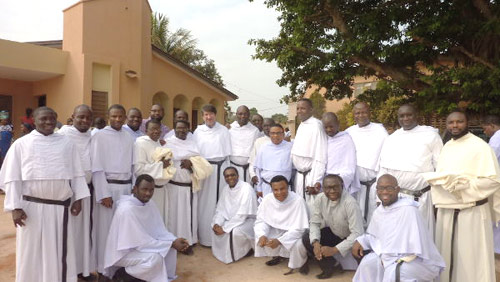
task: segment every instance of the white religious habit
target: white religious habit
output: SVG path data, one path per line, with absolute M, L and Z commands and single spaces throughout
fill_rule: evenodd
M 281 175 L 285 177 L 290 181 L 292 172 L 292 163 L 291 156 L 292 144 L 284 140 L 276 146 L 273 142 L 263 145 L 259 152 L 258 152 L 254 167 L 259 181 L 257 188 L 257 192 L 262 192 L 263 196 L 259 198 L 260 202 L 267 194 L 272 193 L 270 182 L 274 176 Z
M 380 154 L 380 166 L 378 176 L 379 177 L 385 174 L 391 174 L 396 178 L 400 188 L 400 196 L 407 197 L 419 202 L 419 209 L 432 236 L 434 233 L 435 217 L 430 190 L 430 186 L 423 177 L 423 173 L 435 171 L 437 161 L 443 145 L 441 138 L 438 133 L 437 129 L 429 126 L 422 126 L 418 125 L 410 130 L 399 129 L 386 138 Z
M 90 130 L 82 133 L 73 126 L 67 126 L 62 128 L 56 133 L 65 135 L 73 142 L 79 153 L 83 170 L 84 170 L 86 182 L 89 188 L 90 196 L 81 200 L 82 206 L 82 210 L 79 215 L 70 217 L 73 222 L 74 240 L 76 263 L 76 271 L 84 276 L 88 276 L 96 270 L 96 260 L 94 243 L 96 239 L 94 223 L 94 213 L 95 205 L 93 187 L 91 186 L 92 172 L 91 168 L 90 149 L 91 135 Z M 74 196 L 72 201 L 75 201 Z
M 492 222 L 497 223 L 500 219 L 500 172 L 497 159 L 491 147 L 485 142 L 471 133 L 467 134 L 455 140 L 450 140 L 444 145 L 438 160 L 436 171 L 424 174 L 424 178 L 430 183 L 433 202 L 437 210 L 435 242 L 445 260 L 447 267 L 441 277 L 441 281 L 495 281 L 495 267 Z
M 198 216 L 197 212 L 198 204 L 198 194 L 193 191 L 191 176 L 192 173 L 189 170 L 181 168 L 181 161 L 192 157 L 199 156 L 199 152 L 193 138 L 186 138 L 186 140 L 179 139 L 174 135 L 167 139 L 165 147 L 171 149 L 173 154 L 173 164 L 176 169 L 174 176 L 166 185 L 166 198 L 168 202 L 167 223 L 167 229 L 172 232 L 175 236 L 184 238 L 192 245 L 198 243 Z
M 360 181 L 361 187 L 357 195 L 358 202 L 360 206 L 365 222 L 365 226 L 369 223 L 371 215 L 376 207 L 376 196 L 375 185 L 378 169 L 378 161 L 383 144 L 388 134 L 386 130 L 382 124 L 372 122 L 363 127 L 359 127 L 357 124 L 346 129 L 354 142 L 356 147 L 357 169 L 357 174 Z
M 164 173 L 163 162 L 154 160 L 153 156 L 155 152 L 156 148 L 162 147 L 159 141 L 153 141 L 149 136 L 145 135 L 136 139 L 134 146 L 134 175 L 137 177 L 142 174 L 147 174 L 154 178 L 155 182 L 155 190 L 152 199 L 155 203 L 164 222 L 165 226 L 167 226 L 167 218 L 168 210 L 166 186 L 169 180 Z
M 107 126 L 96 133 L 91 140 L 92 182 L 95 190 L 96 210 L 96 239 L 97 266 L 98 272 L 102 273 L 104 270 L 104 251 L 109 229 L 116 206 L 114 203 L 111 209 L 101 205 L 101 200 L 105 198 L 111 197 L 114 202 L 118 201 L 121 195 L 130 195 L 132 187 L 133 163 L 133 152 L 134 140 L 127 132 L 122 129 L 118 131 L 109 126 Z
M 106 246 L 105 269 L 105 275 L 111 278 L 120 267 L 125 267 L 125 271 L 130 275 L 134 277 L 145 281 L 158 282 L 172 281 L 177 278 L 176 273 L 177 251 L 171 246 L 177 238 L 165 228 L 163 221 L 153 201 L 143 203 L 132 195 L 122 195 L 117 203 L 117 208 L 111 224 Z
M 129 133 L 134 140 L 138 140 L 136 139 L 138 138 L 145 135 L 140 129 L 138 129 L 135 131 L 126 124 L 125 124 L 122 126 L 123 130 L 124 130 Z
M 259 151 L 262 146 L 266 144 L 271 143 L 271 140 L 269 136 L 263 135 L 255 140 L 249 159 L 249 173 L 250 179 L 257 175 L 254 167 L 258 151 Z
M 214 172 L 207 178 L 201 182 L 202 189 L 198 193 L 198 232 L 200 244 L 207 246 L 211 246 L 212 240 L 212 232 L 211 224 L 219 197 L 222 193 L 222 189 L 224 186 L 223 170 L 229 165 L 229 156 L 231 153 L 231 139 L 228 129 L 217 121 L 213 127 L 209 127 L 204 124 L 198 126 L 193 134 L 200 154 L 204 158 L 212 165 Z
M 279 256 L 289 258 L 288 267 L 292 269 L 300 268 L 307 261 L 307 252 L 302 242 L 302 237 L 305 230 L 309 227 L 308 220 L 308 213 L 306 204 L 302 197 L 291 191 L 289 191 L 286 199 L 282 202 L 276 199 L 273 194 L 268 194 L 259 206 L 257 213 L 257 219 L 254 226 L 255 240 L 255 257 L 273 256 Z M 274 249 L 266 246 L 262 247 L 258 246 L 258 241 L 262 236 L 266 236 L 268 240 L 277 239 L 280 241 L 281 245 Z
M 229 131 L 231 139 L 231 147 L 230 164 L 238 170 L 239 178 L 245 182 L 251 183 L 251 180 L 249 172 L 249 161 L 250 157 L 253 147 L 254 143 L 259 136 L 259 129 L 249 122 L 245 126 L 240 126 L 238 122 L 234 121 L 231 125 L 231 129 Z
M 498 161 L 500 164 L 500 130 L 497 130 L 490 139 L 489 142 L 490 147 L 492 147 L 493 151 L 494 151 Z M 494 237 L 495 253 L 500 253 L 500 226 L 496 226 L 496 224 L 495 223 L 493 227 Z
M 310 195 L 306 193 L 306 187 L 308 186 L 312 187 L 316 183 L 321 182 L 324 175 L 327 162 L 327 138 L 321 121 L 312 116 L 299 124 L 291 152 L 292 161 L 294 166 L 297 170 L 295 177 L 294 190 L 296 193 L 305 199 L 309 209 L 312 209 L 314 198 L 318 195 Z
M 346 131 L 341 131 L 334 135 L 333 137 L 327 136 L 328 156 L 326 168 L 326 174 L 334 174 L 338 175 L 343 179 L 344 185 L 344 189 L 350 193 L 348 194 L 355 195 L 360 189 L 360 183 L 356 171 L 356 167 L 357 163 L 356 158 L 356 150 L 355 145 L 350 135 Z
M 365 282 L 398 281 L 395 277 L 400 277 L 400 281 L 434 281 L 445 268 L 445 264 L 434 243 L 425 223 L 418 210 L 418 203 L 409 198 L 402 198 L 389 206 L 380 205 L 374 212 L 372 219 L 365 234 L 355 239 L 360 243 L 364 250 L 372 250 L 372 252 L 364 256 L 355 274 L 353 281 Z M 460 280 L 464 282 L 473 280 Z
M 219 236 L 212 232 L 212 253 L 217 259 L 226 264 L 235 262 L 245 256 L 254 246 L 254 233 L 253 229 L 257 210 L 257 204 L 255 192 L 249 184 L 240 180 L 234 187 L 225 186 L 220 200 L 217 205 L 216 211 L 212 223 L 212 227 L 216 224 L 222 227 L 224 234 Z
M 90 196 L 81 164 L 81 159 L 76 147 L 68 137 L 56 133 L 46 136 L 33 129 L 32 132 L 16 140 L 7 153 L 0 174 L 0 186 L 6 193 L 4 203 L 4 211 L 11 211 L 18 209 L 23 209 L 27 216 L 24 227 L 17 227 L 16 240 L 16 281 L 44 282 L 61 281 L 77 281 L 72 220 L 68 220 L 70 216 L 69 209 L 71 198 L 79 200 Z
M 340 263 L 344 270 L 355 270 L 358 265 L 351 252 L 352 247 L 357 238 L 364 233 L 363 220 L 359 206 L 356 200 L 344 189 L 340 198 L 336 201 L 331 201 L 323 192 L 318 196 L 315 201 L 312 215 L 310 221 L 310 231 L 309 236 L 311 245 L 315 241 L 320 241 L 321 237 L 321 227 L 328 227 L 335 235 L 343 240 L 335 246 L 340 251 L 332 257 Z

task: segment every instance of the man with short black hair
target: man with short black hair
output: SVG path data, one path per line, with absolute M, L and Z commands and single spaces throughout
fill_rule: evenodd
M 304 232 L 308 227 L 308 213 L 306 204 L 302 197 L 289 190 L 287 177 L 279 175 L 271 179 L 272 194 L 267 195 L 259 206 L 257 213 L 257 219 L 254 226 L 255 238 L 255 257 L 271 256 L 273 258 L 265 263 L 269 266 L 277 265 L 285 258 L 289 258 L 288 266 L 291 270 L 288 274 L 293 272 L 293 270 L 302 267 L 307 259 L 307 253 L 302 242 L 301 238 Z
M 142 121 L 142 115 L 141 111 L 137 108 L 130 108 L 127 113 L 127 122 L 124 126 L 123 124 L 123 129 L 130 134 L 133 138 L 135 140 L 139 137 L 144 136 L 144 132 L 141 131 L 140 128 Z
M 163 119 L 165 114 L 164 108 L 162 105 L 158 104 L 154 104 L 151 108 L 150 113 L 150 117 L 147 119 L 143 119 L 140 129 L 144 134 L 146 132 L 146 128 L 145 126 L 146 122 L 152 119 L 154 119 L 160 122 L 162 122 Z M 163 140 L 165 136 L 169 131 L 170 130 L 166 125 L 162 124 L 161 129 L 160 141 L 161 140 Z
M 444 145 L 437 162 L 436 172 L 425 173 L 424 178 L 430 183 L 433 202 L 437 210 L 435 241 L 448 266 L 442 275 L 440 281 L 495 281 L 495 267 L 492 222 L 497 223 L 500 219 L 499 201 L 500 197 L 500 171 L 497 159 L 491 147 L 481 139 L 468 131 L 468 118 L 464 112 L 454 111 L 447 116 L 446 123 L 447 129 L 453 138 Z
M 81 200 L 90 196 L 89 190 L 85 180 L 85 173 L 81 165 L 81 158 L 75 145 L 68 137 L 60 134 L 54 134 L 58 114 L 53 109 L 46 107 L 40 107 L 35 110 L 33 115 L 35 120 L 36 130 L 16 140 L 8 152 L 0 172 L 0 186 L 6 193 L 4 201 L 4 210 L 12 213 L 13 222 L 16 227 L 16 281 L 40 282 L 45 281 L 76 281 L 74 244 L 72 222 L 69 218 L 69 212 L 76 217 L 81 211 Z
M 252 187 L 247 183 L 240 180 L 237 169 L 233 167 L 227 167 L 224 171 L 225 182 L 228 184 L 224 187 L 221 199 L 218 203 L 212 223 L 212 254 L 219 260 L 226 264 L 235 262 L 247 255 L 250 250 L 254 248 L 254 233 L 253 228 L 257 211 L 257 205 L 256 196 Z
M 108 112 L 109 125 L 99 131 L 92 137 L 91 142 L 92 179 L 92 182 L 95 190 L 96 210 L 96 218 L 95 222 L 96 232 L 96 238 L 97 268 L 99 274 L 104 271 L 104 255 L 106 241 L 109 229 L 115 209 L 113 203 L 119 199 L 121 195 L 129 195 L 132 187 L 133 159 L 133 150 L 134 140 L 127 131 L 121 130 L 126 118 L 126 112 L 124 106 L 115 104 L 109 107 Z
M 262 129 L 263 135 L 255 140 L 249 159 L 249 175 L 251 180 L 250 184 L 255 185 L 259 183 L 259 180 L 256 173 L 254 166 L 256 160 L 257 154 L 261 147 L 266 144 L 271 143 L 271 139 L 269 135 L 270 129 L 275 123 L 274 119 L 269 118 L 265 118 L 262 124 Z
M 320 279 L 327 279 L 333 275 L 335 269 L 354 270 L 357 268 L 357 263 L 352 256 L 351 249 L 357 237 L 361 236 L 364 232 L 362 215 L 356 200 L 344 188 L 343 178 L 338 175 L 328 174 L 323 179 L 323 193 L 319 194 L 315 201 L 311 218 L 309 224 L 309 232 L 305 232 L 302 240 L 304 245 L 308 251 L 310 257 L 314 257 L 319 263 L 322 273 L 316 276 Z M 308 267 L 306 263 L 301 269 L 302 273 L 308 273 Z
M 264 120 L 262 116 L 259 114 L 255 114 L 251 116 L 251 123 L 259 130 L 259 134 L 258 138 L 264 136 L 263 128 L 263 124 Z
M 96 267 L 95 249 L 92 245 L 95 240 L 96 235 L 94 226 L 94 210 L 95 204 L 93 187 L 91 186 L 92 172 L 90 153 L 91 134 L 89 129 L 92 123 L 92 109 L 87 105 L 83 104 L 75 107 L 72 116 L 73 122 L 73 126 L 66 126 L 62 128 L 57 133 L 67 136 L 75 145 L 80 155 L 82 167 L 85 173 L 85 178 L 91 196 L 87 198 L 82 199 L 82 211 L 79 215 L 72 217 L 75 243 L 76 267 L 79 278 L 86 279 L 91 279 L 91 273 L 95 271 Z
M 188 243 L 185 239 L 176 237 L 166 229 L 154 203 L 150 200 L 155 191 L 154 179 L 145 173 L 137 177 L 131 195 L 122 195 L 117 203 L 116 211 L 110 229 L 106 244 L 105 273 L 108 277 L 113 277 L 113 281 L 151 281 L 155 282 L 176 280 L 177 251 L 183 251 L 188 247 Z
M 212 240 L 212 233 L 211 222 L 215 213 L 216 205 L 222 192 L 223 182 L 223 171 L 229 164 L 228 158 L 231 153 L 231 138 L 228 129 L 216 121 L 217 110 L 215 106 L 209 104 L 202 107 L 202 113 L 204 124 L 197 127 L 193 135 L 201 156 L 205 158 L 212 165 L 214 172 L 206 179 L 202 183 L 202 188 L 198 195 L 198 225 L 200 245 L 211 246 Z

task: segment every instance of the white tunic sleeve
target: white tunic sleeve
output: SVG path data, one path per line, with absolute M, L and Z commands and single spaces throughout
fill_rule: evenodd
M 278 238 L 277 238 L 280 242 L 286 249 L 290 250 L 292 247 L 296 242 L 296 241 L 301 239 L 305 230 L 306 229 L 293 229 L 286 231 L 283 235 Z
M 11 182 L 5 183 L 5 192 L 4 207 L 4 211 L 11 211 L 15 209 L 21 209 L 22 207 L 22 197 L 23 193 L 22 186 L 22 181 L 13 181 Z
M 100 203 L 102 199 L 111 197 L 111 193 L 108 189 L 107 183 L 106 176 L 104 171 L 97 171 L 92 174 L 92 182 L 95 190 L 96 196 L 96 203 Z
M 258 239 L 263 236 L 267 236 L 267 234 L 269 234 L 271 228 L 268 224 L 261 220 L 257 219 L 257 220 L 254 227 L 255 238 Z

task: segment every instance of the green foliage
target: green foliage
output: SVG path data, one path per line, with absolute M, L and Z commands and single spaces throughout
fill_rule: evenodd
M 219 85 L 224 87 L 224 84 L 221 76 L 216 69 L 214 61 L 208 58 L 203 51 L 197 48 L 197 41 L 192 36 L 189 30 L 181 28 L 173 32 L 169 30 L 169 18 L 160 13 L 154 13 L 151 17 L 151 28 L 152 44 L 188 65 Z
M 250 119 L 253 115 L 258 114 L 258 110 L 254 107 L 253 107 L 249 109 L 250 113 Z
M 355 124 L 353 114 L 353 103 L 344 103 L 343 108 L 336 112 L 337 118 L 338 116 L 340 130 L 344 130 L 351 126 Z
M 468 105 L 469 111 L 499 113 L 500 93 L 500 1 L 475 0 L 441 1 L 432 0 L 412 1 L 389 1 L 305 0 L 266 0 L 267 7 L 278 10 L 281 30 L 277 36 L 271 40 L 253 39 L 248 42 L 256 46 L 255 58 L 267 61 L 275 61 L 283 72 L 282 77 L 277 81 L 278 85 L 290 87 L 290 94 L 282 98 L 283 102 L 295 101 L 302 96 L 309 85 L 313 84 L 326 89 L 325 99 L 352 97 L 351 85 L 356 76 L 368 77 L 373 76 L 388 82 L 386 88 L 368 93 L 372 95 L 386 94 L 385 98 L 400 96 L 421 106 L 427 112 L 443 113 L 463 102 Z M 374 96 L 366 99 L 382 99 Z
M 325 112 L 325 108 L 326 102 L 324 98 L 318 91 L 314 91 L 309 98 L 312 102 L 313 106 L 313 116 L 319 119 L 321 119 L 324 112 Z
M 274 114 L 270 117 L 276 122 L 282 124 L 286 124 L 288 120 L 288 117 L 286 115 L 279 113 L 275 113 L 277 114 Z

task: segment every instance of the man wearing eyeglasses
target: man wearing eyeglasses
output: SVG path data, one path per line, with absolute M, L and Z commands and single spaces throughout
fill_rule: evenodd
M 350 251 L 357 237 L 361 236 L 364 232 L 363 225 L 363 220 L 360 208 L 357 202 L 344 187 L 343 177 L 333 174 L 328 174 L 323 179 L 322 185 L 323 189 L 323 193 L 319 194 L 313 205 L 313 212 L 309 224 L 309 232 L 306 231 L 302 239 L 310 257 L 314 257 L 319 263 L 322 273 L 316 276 L 318 279 L 326 279 L 331 277 L 334 273 L 336 269 L 343 270 L 355 270 L 358 264 L 354 259 Z M 304 274 L 307 274 L 309 269 L 307 262 L 299 271 Z
M 418 203 L 408 198 L 398 198 L 400 188 L 395 177 L 385 173 L 377 181 L 376 192 L 382 204 L 374 211 L 366 233 L 357 238 L 352 249 L 352 254 L 357 258 L 362 259 L 354 277 L 353 281 L 371 282 L 392 281 L 434 281 L 445 267 L 444 261 L 433 242 L 432 237 L 418 209 Z

